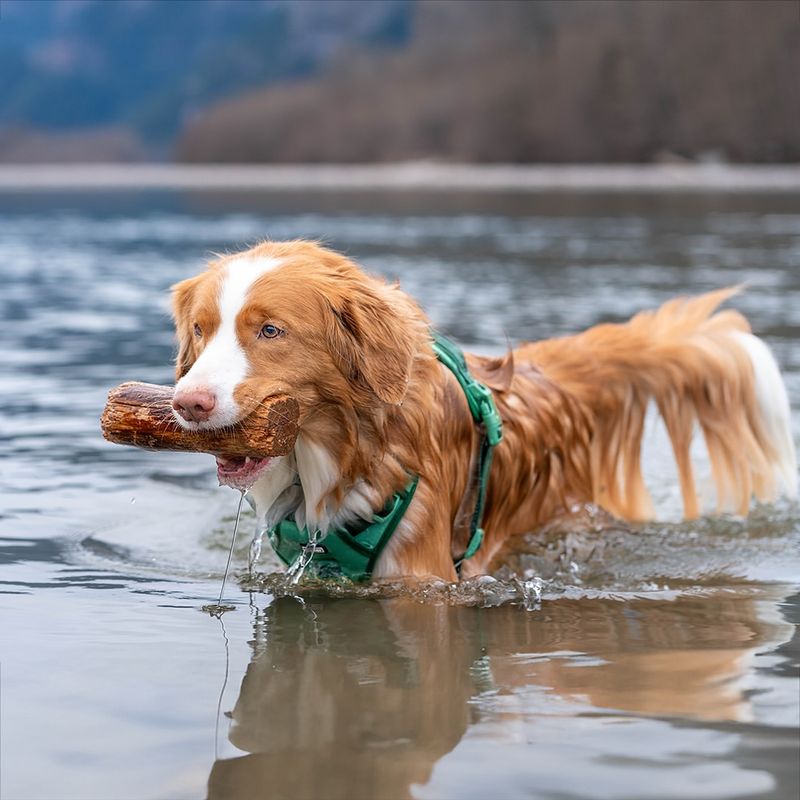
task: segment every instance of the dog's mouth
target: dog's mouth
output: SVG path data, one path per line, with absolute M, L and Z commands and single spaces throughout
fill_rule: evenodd
M 225 485 L 242 491 L 250 488 L 268 469 L 275 459 L 271 457 L 257 457 L 216 454 L 217 473 L 220 485 Z

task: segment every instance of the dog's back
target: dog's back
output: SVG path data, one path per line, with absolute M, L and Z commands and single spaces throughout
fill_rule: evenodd
M 782 483 L 787 494 L 795 495 L 797 486 L 795 452 L 790 427 L 788 399 L 778 368 L 766 345 L 751 333 L 746 319 L 735 310 L 716 311 L 720 304 L 738 291 L 730 288 L 689 299 L 677 298 L 656 311 L 639 313 L 625 324 L 602 324 L 577 335 L 530 344 L 514 351 L 517 364 L 534 363 L 547 379 L 564 390 L 579 404 L 591 424 L 590 465 L 593 500 L 611 512 L 628 519 L 650 518 L 653 509 L 641 475 L 640 455 L 645 416 L 650 402 L 654 402 L 669 433 L 678 467 L 686 518 L 700 514 L 689 448 L 696 423 L 702 431 L 709 453 L 719 508 L 746 514 L 752 496 L 759 500 L 774 500 Z

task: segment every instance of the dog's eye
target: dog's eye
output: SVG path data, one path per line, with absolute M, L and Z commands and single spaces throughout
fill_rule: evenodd
M 259 338 L 267 338 L 271 339 L 277 337 L 283 333 L 281 329 L 272 324 L 267 323 L 261 329 L 259 333 Z
M 194 326 L 194 334 L 197 338 L 202 336 L 202 331 L 199 325 L 200 324 L 195 323 Z

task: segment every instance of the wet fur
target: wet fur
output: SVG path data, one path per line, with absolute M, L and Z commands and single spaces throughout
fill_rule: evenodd
M 308 242 L 265 243 L 246 253 L 218 260 L 205 273 L 175 286 L 174 307 L 179 343 L 177 378 L 189 376 L 205 345 L 191 332 L 198 321 L 208 342 L 220 320 L 215 304 L 228 271 L 259 259 L 276 259 L 281 265 L 255 279 L 236 320 L 236 332 L 250 367 L 233 394 L 240 418 L 265 397 L 279 392 L 294 395 L 301 404 L 301 436 L 295 452 L 252 487 L 259 513 L 273 522 L 288 514 L 322 530 L 376 510 L 415 473 L 420 476 L 417 492 L 404 520 L 377 565 L 376 576 L 436 576 L 455 580 L 453 558 L 465 550 L 475 491 L 469 484 L 477 436 L 463 393 L 451 373 L 434 358 L 427 320 L 417 304 L 397 287 L 365 274 L 345 257 Z M 646 411 L 652 401 L 662 416 L 673 445 L 687 518 L 700 514 L 688 449 L 697 424 L 708 446 L 720 507 L 746 514 L 752 497 L 770 501 L 782 488 L 795 494 L 796 468 L 785 391 L 773 360 L 738 311 L 716 309 L 737 290 L 727 289 L 690 299 L 675 299 L 653 312 L 642 312 L 626 323 L 599 325 L 577 335 L 522 345 L 502 358 L 467 357 L 474 374 L 492 387 L 504 424 L 504 438 L 496 450 L 483 517 L 487 540 L 477 556 L 465 564 L 464 575 L 482 574 L 512 536 L 536 529 L 575 503 L 594 502 L 622 519 L 643 520 L 652 516 L 652 504 L 641 474 L 640 453 Z M 269 319 L 287 332 L 275 342 L 259 341 L 254 334 Z

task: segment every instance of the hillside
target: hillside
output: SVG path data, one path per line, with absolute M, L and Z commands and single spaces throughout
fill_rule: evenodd
M 796 0 L 465 0 L 112 0 L 0 0 L 0 162 L 177 160 L 188 162 L 386 162 L 427 159 L 473 162 L 640 162 L 687 159 L 775 162 L 800 162 L 800 13 Z
M 333 162 L 388 161 L 429 158 L 473 162 L 632 162 L 681 158 L 765 162 L 800 161 L 800 27 L 797 3 L 772 0 L 663 2 L 437 2 L 418 3 L 410 46 L 390 54 L 355 55 L 316 78 L 283 83 L 221 102 L 191 121 L 178 142 L 178 158 L 185 161 L 238 162 Z
M 64 153 L 78 155 L 85 140 L 89 156 L 93 147 L 121 154 L 169 152 L 176 133 L 200 110 L 213 101 L 248 88 L 315 74 L 335 59 L 342 48 L 388 48 L 406 42 L 410 21 L 409 0 L 308 0 L 113 0 L 0 0 L 0 159 L 4 148 L 21 154 L 24 161 L 49 148 Z

